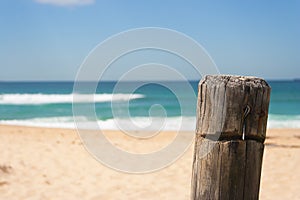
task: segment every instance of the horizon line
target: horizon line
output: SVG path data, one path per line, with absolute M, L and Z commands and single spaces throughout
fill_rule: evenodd
M 115 80 L 100 80 L 102 81 L 94 80 L 86 80 L 78 82 L 146 82 L 151 81 L 156 82 L 154 81 L 165 82 L 184 82 L 184 80 L 125 80 L 121 81 Z M 26 82 L 30 83 L 39 82 L 60 82 L 75 82 L 75 80 L 0 80 L 0 83 L 16 83 L 20 82 L 26 83 Z M 264 79 L 267 81 L 300 81 L 300 78 L 282 78 L 284 79 L 276 78 L 272 78 L 268 79 Z M 198 80 L 192 79 L 191 80 L 187 80 L 187 81 L 192 82 L 200 81 L 202 79 L 196 79 Z

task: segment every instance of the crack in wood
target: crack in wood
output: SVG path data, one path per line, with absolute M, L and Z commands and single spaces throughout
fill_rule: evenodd
M 197 107 L 197 119 L 193 166 L 191 199 L 195 200 L 202 199 L 215 199 L 220 200 L 243 199 L 247 200 L 258 199 L 263 150 L 265 137 L 269 103 L 271 90 L 268 84 L 260 78 L 239 76 L 218 75 L 216 76 L 207 76 L 200 82 Z

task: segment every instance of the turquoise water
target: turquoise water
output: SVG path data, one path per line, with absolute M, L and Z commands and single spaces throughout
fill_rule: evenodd
M 132 85 L 138 83 L 122 83 L 122 93 L 119 92 L 112 98 L 115 82 L 104 82 L 99 85 L 97 89 L 95 99 L 96 101 L 95 106 L 96 116 L 100 126 L 105 129 L 116 129 L 113 119 L 118 118 L 125 123 L 131 123 L 128 117 L 118 114 L 112 112 L 112 102 L 120 112 L 116 113 L 128 113 L 127 101 L 129 100 L 129 115 L 139 123 L 143 123 L 149 119 L 149 114 L 154 119 L 161 120 L 162 118 L 166 119 L 166 129 L 173 129 L 179 120 L 183 118 L 190 123 L 188 129 L 194 130 L 195 125 L 196 95 L 198 82 L 190 82 L 194 91 L 193 96 L 182 87 L 182 82 L 168 82 L 168 84 L 178 89 L 176 95 L 167 88 L 157 84 L 147 84 L 137 89 L 132 96 L 126 89 Z M 72 100 L 73 82 L 0 82 L 0 124 L 9 124 L 52 127 L 61 127 L 70 128 L 74 127 L 72 107 Z M 268 126 L 276 128 L 283 127 L 300 128 L 300 81 L 268 81 L 272 89 L 269 119 Z M 84 99 L 79 103 L 83 110 L 89 105 Z M 87 122 L 91 116 L 78 116 Z M 178 100 L 178 96 L 182 97 L 183 101 Z

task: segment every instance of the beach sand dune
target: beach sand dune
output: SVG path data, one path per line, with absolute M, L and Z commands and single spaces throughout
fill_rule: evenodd
M 191 177 L 193 146 L 176 162 L 172 165 L 159 171 L 141 175 L 135 175 L 118 172 L 104 166 L 94 159 L 85 149 L 75 131 L 66 129 L 50 129 L 0 125 L 0 199 L 116 199 L 189 199 Z M 268 129 L 263 165 L 260 199 L 300 199 L 300 130 L 294 129 Z M 106 131 L 105 133 L 116 145 L 126 149 L 131 147 L 133 151 L 149 152 L 166 145 L 174 137 L 174 133 L 166 132 L 150 141 L 142 140 L 131 141 L 128 137 L 117 131 Z

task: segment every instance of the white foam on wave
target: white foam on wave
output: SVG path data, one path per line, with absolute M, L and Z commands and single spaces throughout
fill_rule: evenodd
M 300 128 L 300 115 L 284 115 L 274 114 L 270 114 L 268 120 L 267 128 Z
M 74 102 L 77 103 L 100 102 L 123 101 L 127 101 L 133 99 L 143 98 L 145 96 L 141 94 L 125 94 L 119 93 L 117 94 L 0 94 L 0 104 L 11 105 L 26 105 L 47 104 L 70 103 Z
M 195 117 L 177 117 L 165 118 L 156 117 L 152 118 L 144 117 L 134 117 L 130 119 L 115 119 L 101 120 L 97 120 L 98 125 L 97 129 L 108 130 L 175 130 L 195 130 L 195 124 L 196 120 Z M 77 121 L 79 121 L 79 124 L 75 124 L 73 117 L 58 117 L 38 118 L 19 120 L 0 120 L 0 124 L 12 125 L 29 126 L 39 127 L 56 128 L 64 128 L 73 129 L 77 127 L 81 129 L 95 129 L 95 123 L 82 116 L 83 117 L 77 117 Z M 158 125 L 160 126 L 149 126 L 150 124 Z M 161 122 L 164 121 L 163 125 L 157 122 Z M 138 122 L 139 126 L 135 126 Z M 181 124 L 184 125 L 181 128 Z
M 74 123 L 73 117 L 49 117 L 45 118 L 37 118 L 18 120 L 0 120 L 0 124 L 10 125 L 27 126 L 37 127 L 56 128 L 62 128 L 73 129 L 75 128 Z M 84 116 L 83 118 L 82 116 L 82 120 L 85 120 Z
M 123 118 L 111 119 L 104 121 L 98 121 L 99 126 L 101 129 L 120 130 L 132 130 L 143 131 L 164 130 L 169 130 L 174 131 L 183 130 L 188 131 L 195 130 L 196 118 L 194 117 L 170 117 L 166 118 L 160 117 L 133 117 L 129 119 L 127 118 Z
M 181 129 L 182 130 L 195 131 L 196 117 L 171 117 L 165 118 L 155 117 L 151 118 L 145 117 L 133 117 L 129 119 L 126 118 L 120 119 L 97 120 L 98 125 L 96 129 L 100 128 L 103 130 L 121 130 L 119 129 L 128 130 L 171 130 L 175 131 Z M 83 116 L 76 117 L 76 121 L 80 121 L 79 126 L 74 123 L 74 118 L 71 116 L 67 116 L 65 117 L 57 117 L 37 118 L 21 120 L 0 120 L 0 124 L 14 125 L 29 126 L 41 127 L 56 128 L 64 128 L 73 129 L 77 127 L 85 129 L 94 129 L 95 123 L 89 120 Z M 282 116 L 270 115 L 268 122 L 268 128 L 300 128 L 300 115 L 294 116 Z

